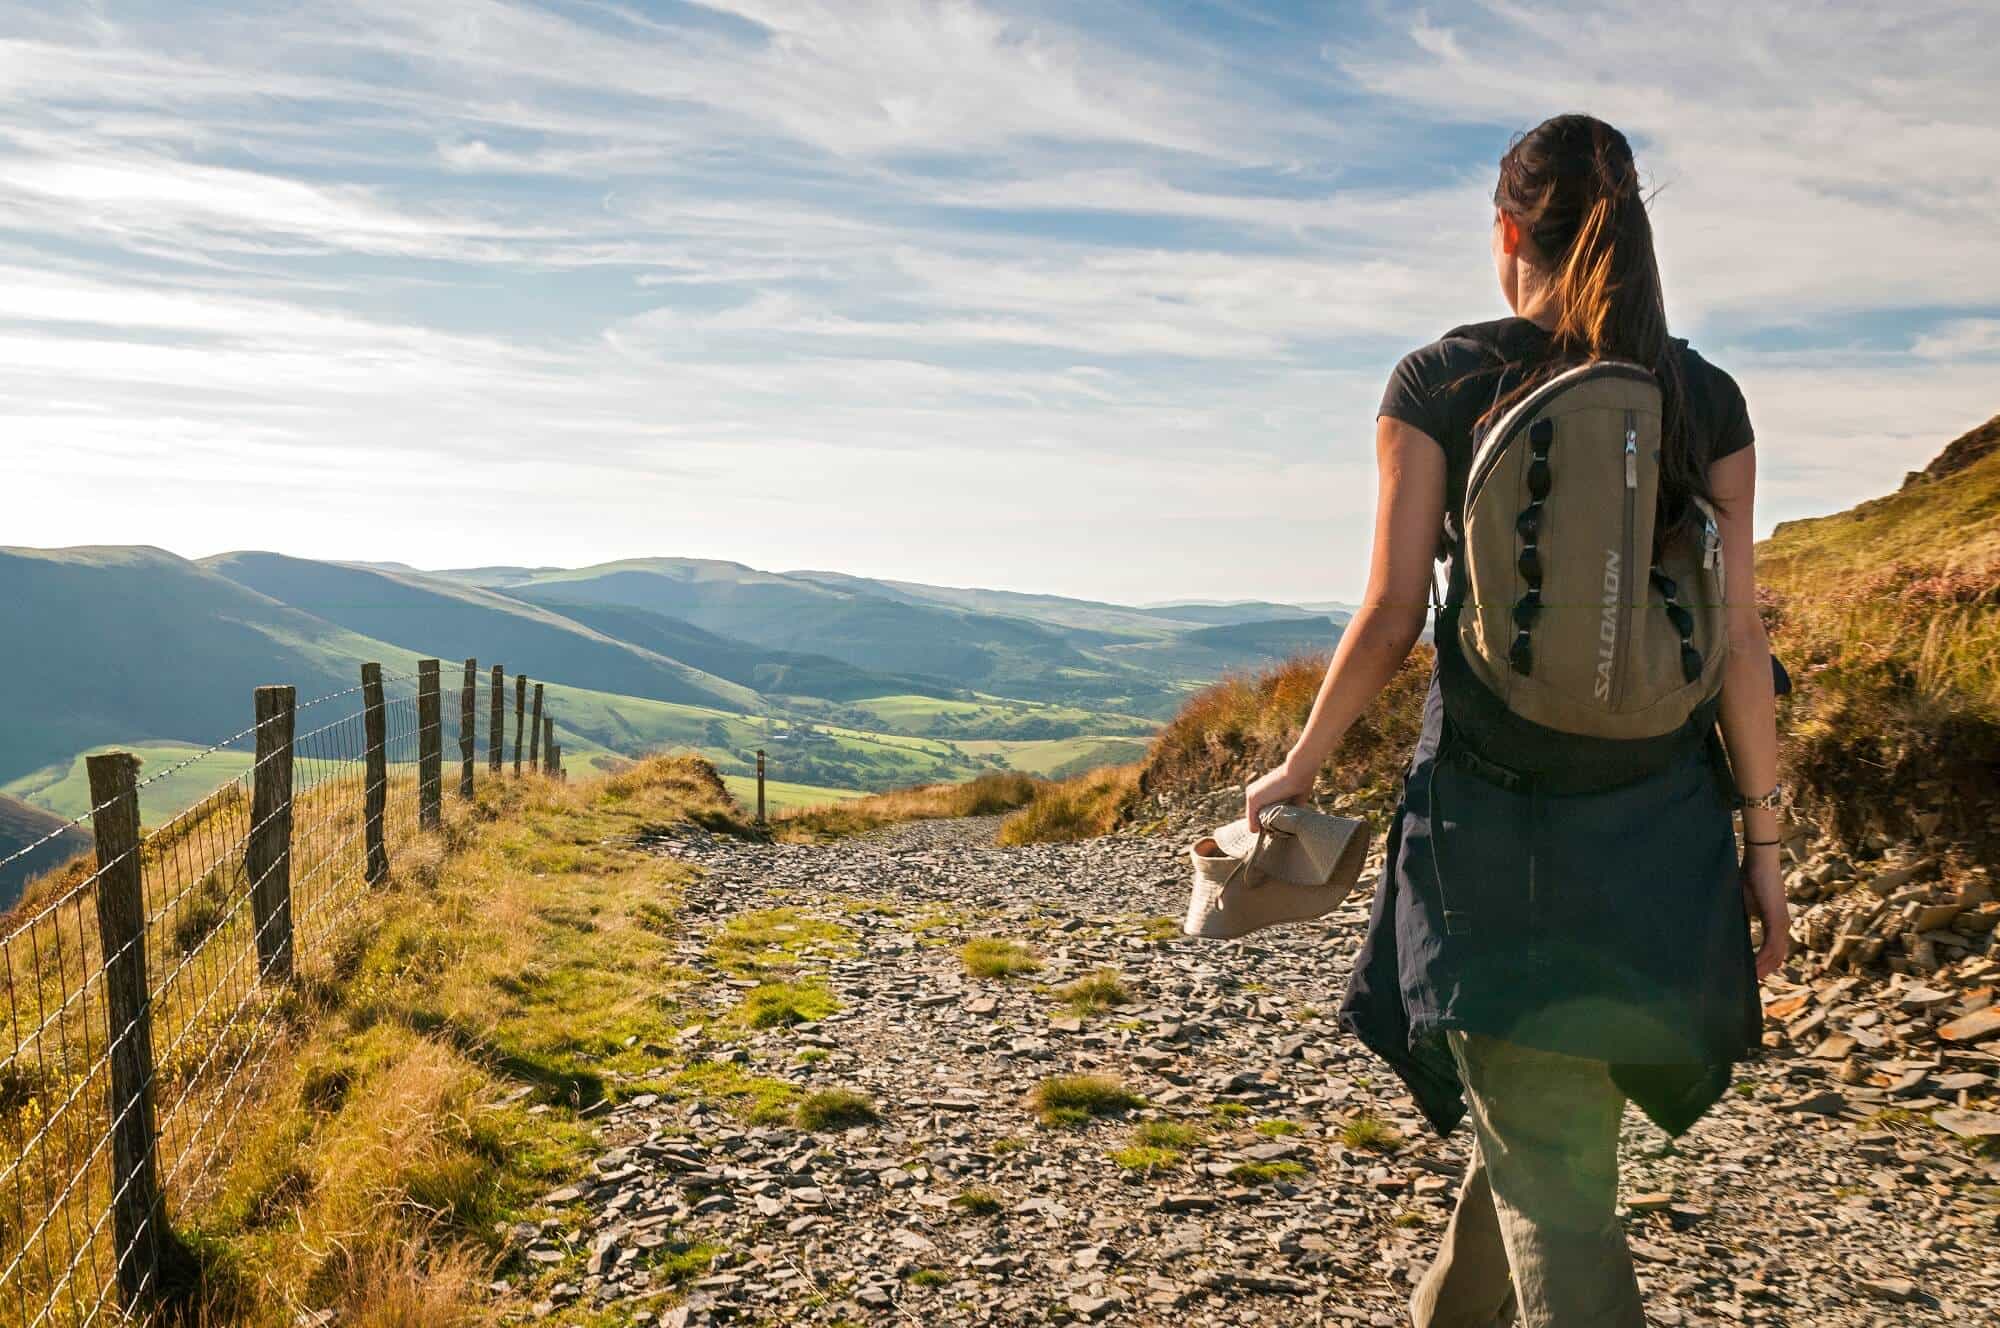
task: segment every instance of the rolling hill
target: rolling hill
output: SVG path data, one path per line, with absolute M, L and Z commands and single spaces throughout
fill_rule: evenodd
M 626 640 L 617 639 L 537 605 L 471 585 L 377 567 L 313 561 L 260 552 L 236 552 L 205 559 L 202 566 L 241 585 L 344 628 L 446 659 L 478 658 L 539 679 L 551 678 L 595 690 L 747 713 L 763 708 L 757 692 Z
M 653 557 L 543 574 L 509 584 L 512 593 L 640 608 L 770 649 L 828 655 L 863 670 L 928 675 L 958 684 L 1036 700 L 1075 696 L 1119 697 L 1145 679 L 1128 677 L 1080 652 L 1058 631 L 1027 619 L 952 609 L 836 587 L 714 560 Z
M 948 697 L 959 690 L 941 680 L 868 671 L 825 655 L 762 648 L 713 633 L 677 618 L 625 605 L 569 599 L 549 590 L 517 585 L 510 593 L 521 601 L 536 604 L 602 634 L 686 663 L 707 673 L 773 696 L 811 697 L 839 701 L 896 694 Z
M 0 783 L 60 761 L 98 744 L 163 739 L 207 743 L 245 728 L 251 719 L 251 692 L 257 685 L 289 681 L 308 697 L 355 685 L 360 663 L 373 659 L 398 672 L 413 668 L 417 653 L 380 642 L 298 610 L 164 550 L 145 547 L 83 547 L 47 550 L 0 547 L 0 641 L 33 644 L 0 652 L 0 688 L 17 700 L 0 742 Z

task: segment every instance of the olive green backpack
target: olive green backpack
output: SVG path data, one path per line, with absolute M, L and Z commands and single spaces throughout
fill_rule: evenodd
M 1657 765 L 1678 738 L 1711 729 L 1728 646 L 1719 530 L 1711 507 L 1701 502 L 1695 534 L 1654 545 L 1660 476 L 1661 392 L 1653 372 L 1634 362 L 1599 359 L 1562 371 L 1533 388 L 1478 437 L 1462 510 L 1457 515 L 1450 588 L 1437 635 L 1457 665 L 1445 671 L 1445 713 L 1478 738 L 1482 756 L 1527 772 L 1588 767 L 1590 784 L 1614 783 Z

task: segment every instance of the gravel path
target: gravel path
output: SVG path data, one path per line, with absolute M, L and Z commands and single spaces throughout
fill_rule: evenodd
M 915 823 L 837 846 L 767 845 L 679 830 L 655 847 L 705 870 L 686 891 L 682 961 L 701 975 L 696 992 L 720 1016 L 755 983 L 720 971 L 711 943 L 728 924 L 791 937 L 796 979 L 823 981 L 841 1007 L 816 1023 L 741 1032 L 690 1031 L 683 1051 L 809 1092 L 848 1088 L 873 1099 L 881 1122 L 840 1132 L 751 1125 L 707 1102 L 641 1096 L 607 1115 L 598 1183 L 551 1196 L 559 1214 L 536 1239 L 591 1252 L 586 1274 L 543 1305 L 626 1306 L 638 1323 L 1404 1324 L 1408 1288 L 1435 1248 L 1465 1159 L 1469 1126 L 1442 1143 L 1427 1133 L 1395 1077 L 1335 1025 L 1334 1014 L 1365 920 L 1366 888 L 1328 919 L 1227 944 L 1189 940 L 1163 924 L 1184 906 L 1180 839 L 1132 834 L 1073 845 L 997 848 L 991 820 Z M 1843 1082 L 1834 1065 L 1782 1042 L 1710 1116 L 1677 1142 L 1628 1111 L 1622 1197 L 1654 1324 L 2000 1325 L 2000 1164 L 1907 1113 L 1992 1093 L 1996 1057 L 1970 1048 L 1939 1048 L 1897 996 L 1848 986 L 1829 1000 L 1834 1016 L 1876 1029 L 1875 1081 Z M 1067 1128 L 1040 1125 L 1029 1096 L 1057 1074 L 1107 1074 L 1144 1099 L 1145 1108 Z M 1007 980 L 967 976 L 960 948 L 986 935 L 1029 945 L 1044 967 Z M 1150 1173 L 1114 1161 L 1146 1119 L 1193 1125 L 1200 1137 Z M 673 1272 L 663 1260 L 695 1240 L 719 1251 L 674 1310 L 648 1309 Z M 1054 988 L 1113 969 L 1131 1002 L 1078 1017 Z M 1375 1121 L 1395 1131 L 1386 1141 L 1363 1137 Z

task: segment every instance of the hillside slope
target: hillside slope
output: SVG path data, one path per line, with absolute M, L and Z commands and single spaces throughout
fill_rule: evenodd
M 64 549 L 0 548 L 0 639 L 15 647 L 0 652 L 0 689 L 14 700 L 8 724 L 0 727 L 0 784 L 102 743 L 161 738 L 206 743 L 243 729 L 250 722 L 252 689 L 281 681 L 296 685 L 304 698 L 355 686 L 360 663 L 373 659 L 398 672 L 413 669 L 416 655 L 299 611 L 168 552 L 148 547 L 81 547 Z
M 91 836 L 78 829 L 71 829 L 65 818 L 0 793 L 0 909 L 11 907 L 23 884 L 32 877 L 43 875 L 91 847 Z M 15 855 L 39 844 L 14 862 L 6 861 Z
M 537 678 L 557 678 L 573 686 L 657 700 L 751 713 L 762 707 L 757 692 L 631 642 L 618 640 L 543 607 L 471 585 L 366 566 L 314 561 L 265 552 L 233 552 L 202 560 L 205 567 L 240 584 L 342 627 L 446 659 L 473 657 Z
M 1898 492 L 1826 517 L 1783 523 L 1758 551 L 1774 645 L 1792 669 L 1798 688 L 1785 707 L 1786 768 L 1810 807 L 1849 840 L 1874 830 L 1899 838 L 1931 824 L 1954 838 L 1975 841 L 1995 838 L 2000 778 L 2000 417 L 1956 440 Z

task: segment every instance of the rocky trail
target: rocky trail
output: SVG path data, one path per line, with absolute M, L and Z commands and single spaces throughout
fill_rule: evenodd
M 557 1217 L 519 1233 L 529 1260 L 588 1260 L 538 1308 L 634 1307 L 677 1280 L 686 1301 L 631 1318 L 657 1324 L 1403 1324 L 1410 1284 L 1435 1250 L 1469 1146 L 1469 1125 L 1444 1142 L 1428 1133 L 1396 1078 L 1336 1026 L 1335 1011 L 1366 920 L 1367 889 L 1325 920 L 1223 944 L 1181 938 L 1181 834 L 1121 835 L 1076 845 L 994 847 L 992 820 L 914 823 L 866 839 L 821 846 L 753 843 L 680 827 L 652 847 L 703 869 L 682 902 L 680 954 L 715 1021 L 689 1029 L 675 1055 L 699 1059 L 715 1092 L 634 1096 L 604 1115 L 596 1181 L 549 1196 Z M 1896 978 L 1843 978 L 1766 994 L 1790 1002 L 1763 1060 L 1740 1067 L 1738 1089 L 1680 1140 L 1628 1110 L 1621 1203 L 1654 1324 L 2000 1325 L 2000 1120 L 1990 1112 L 2000 1041 L 1942 1039 L 1938 1028 L 1985 999 Z M 790 1104 L 829 1089 L 864 1095 L 880 1119 L 847 1128 L 750 1123 L 740 1104 L 781 1086 Z M 1039 1119 L 1034 1094 L 1051 1076 L 1102 1075 L 1144 1103 L 1056 1126 Z M 758 1028 L 724 1019 L 763 979 L 829 992 L 839 1007 L 809 1021 Z M 1017 942 L 1042 966 L 1010 977 L 972 976 L 961 951 L 978 937 Z M 1096 1004 L 1063 991 L 1098 974 Z

